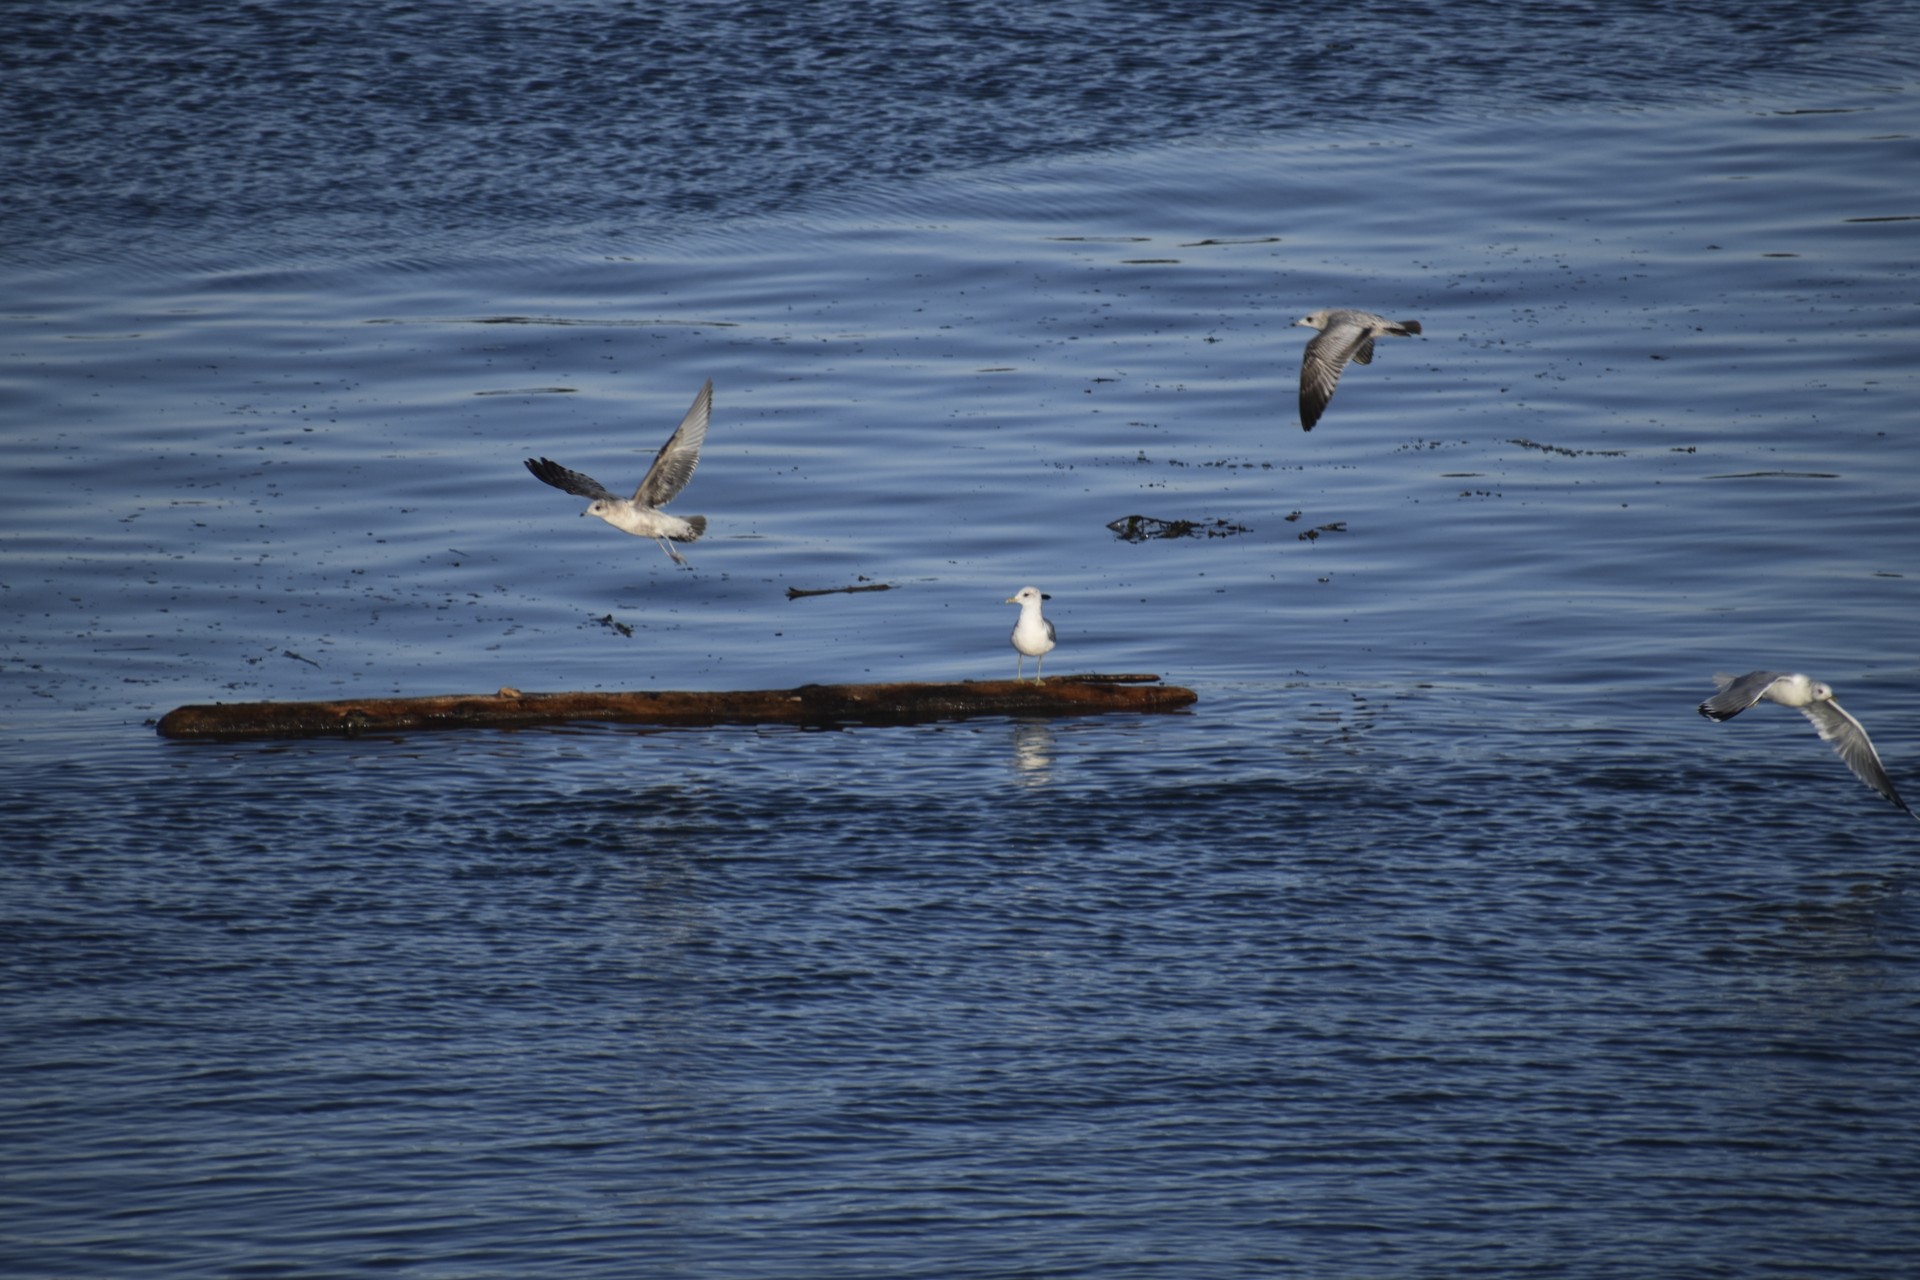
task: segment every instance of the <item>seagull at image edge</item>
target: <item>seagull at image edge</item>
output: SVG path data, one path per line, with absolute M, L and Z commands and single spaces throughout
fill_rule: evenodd
M 1800 710 L 1858 778 L 1896 806 L 1913 816 L 1913 811 L 1899 795 L 1862 725 L 1836 702 L 1831 687 L 1804 675 L 1755 671 L 1737 677 L 1717 672 L 1713 678 L 1721 692 L 1699 704 L 1699 714 L 1722 723 L 1763 699 Z

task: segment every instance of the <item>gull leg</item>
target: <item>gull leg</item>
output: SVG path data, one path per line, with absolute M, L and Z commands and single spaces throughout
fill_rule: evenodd
M 688 563 L 680 553 L 663 537 L 656 536 L 655 540 L 672 561 L 680 565 L 684 565 Z
M 1043 683 L 1044 681 L 1041 671 L 1043 666 L 1044 658 L 1044 654 L 1036 656 L 1036 683 Z

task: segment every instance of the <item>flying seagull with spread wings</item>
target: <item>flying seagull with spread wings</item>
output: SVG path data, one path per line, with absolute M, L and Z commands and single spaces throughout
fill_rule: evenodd
M 1862 725 L 1836 702 L 1831 687 L 1804 675 L 1755 671 L 1738 677 L 1716 673 L 1713 678 L 1720 692 L 1698 705 L 1700 714 L 1721 723 L 1763 699 L 1800 710 L 1858 778 L 1896 806 L 1913 816 L 1913 811 L 1899 795 Z
M 593 500 L 581 514 L 595 516 L 632 535 L 653 538 L 677 565 L 688 563 L 670 542 L 693 542 L 704 534 L 708 522 L 704 516 L 678 517 L 661 510 L 687 485 L 698 463 L 710 420 L 713 383 L 708 379 L 674 433 L 667 439 L 631 499 L 619 497 L 591 477 L 544 458 L 525 460 L 525 466 L 538 479 L 551 486 Z
M 1367 311 L 1337 308 L 1317 310 L 1293 322 L 1293 327 L 1308 327 L 1320 331 L 1304 349 L 1299 386 L 1299 406 L 1302 429 L 1310 431 L 1323 413 L 1347 364 L 1351 361 L 1366 365 L 1372 362 L 1374 339 L 1383 336 L 1414 336 L 1423 332 L 1419 321 L 1393 321 Z

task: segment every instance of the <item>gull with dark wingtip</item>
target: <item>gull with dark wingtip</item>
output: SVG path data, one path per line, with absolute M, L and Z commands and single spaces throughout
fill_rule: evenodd
M 1036 683 L 1044 682 L 1040 673 L 1045 654 L 1056 647 L 1056 633 L 1053 623 L 1042 616 L 1042 602 L 1052 597 L 1030 585 L 1024 587 L 1003 603 L 1021 605 L 1020 615 L 1011 634 L 1011 642 L 1017 653 L 1016 680 L 1022 679 L 1024 656 L 1034 656 L 1036 660 Z
M 1718 672 L 1712 679 L 1721 691 L 1698 705 L 1700 714 L 1721 723 L 1763 699 L 1800 710 L 1858 778 L 1907 814 L 1917 817 L 1896 790 L 1863 726 L 1836 702 L 1831 687 L 1804 675 L 1755 671 L 1737 677 Z
M 1320 331 L 1304 349 L 1299 386 L 1299 406 L 1302 429 L 1310 431 L 1320 418 L 1332 396 L 1344 369 L 1350 361 L 1365 365 L 1371 363 L 1375 338 L 1383 336 L 1416 336 L 1422 332 L 1420 321 L 1393 321 L 1369 311 L 1333 308 L 1317 310 L 1293 322 L 1293 327 L 1308 327 Z
M 707 522 L 705 516 L 676 517 L 661 509 L 684 488 L 696 468 L 709 424 L 713 383 L 708 379 L 675 432 L 662 447 L 631 499 L 621 498 L 590 477 L 545 458 L 525 460 L 525 466 L 537 478 L 551 486 L 592 500 L 581 516 L 592 515 L 627 533 L 654 539 L 676 564 L 688 563 L 670 542 L 693 542 L 705 533 Z

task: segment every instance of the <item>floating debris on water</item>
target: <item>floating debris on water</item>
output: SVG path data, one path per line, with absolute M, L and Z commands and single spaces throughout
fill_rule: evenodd
M 865 585 L 856 585 L 819 589 L 807 589 L 789 586 L 786 590 L 786 595 L 789 600 L 831 594 L 885 591 L 893 589 L 893 585 L 886 583 L 869 583 Z
M 1211 520 L 1163 519 L 1138 515 L 1129 515 L 1110 522 L 1106 525 L 1123 541 L 1140 542 L 1152 539 L 1166 539 L 1192 537 L 1223 538 L 1250 531 L 1247 526 L 1220 518 Z
M 1784 478 L 1835 479 L 1841 478 L 1837 473 L 1803 472 L 1780 470 L 1739 472 L 1708 475 L 1705 479 Z
M 1522 447 L 1560 456 L 1571 457 L 1589 456 L 1598 457 L 1621 457 L 1628 456 L 1629 450 L 1597 450 L 1575 449 L 1535 442 L 1525 438 L 1510 438 L 1505 442 Z

